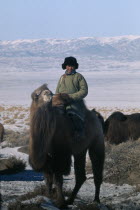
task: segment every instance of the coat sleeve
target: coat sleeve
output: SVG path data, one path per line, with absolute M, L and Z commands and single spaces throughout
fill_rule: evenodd
M 70 94 L 69 93 L 70 99 L 71 97 L 74 101 L 81 100 L 87 96 L 88 92 L 88 87 L 87 83 L 85 79 L 81 74 L 78 78 L 78 83 L 79 89 L 76 93 Z

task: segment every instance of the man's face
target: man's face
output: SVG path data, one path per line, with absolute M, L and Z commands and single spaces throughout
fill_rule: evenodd
M 71 73 L 75 68 L 75 66 L 72 66 L 68 65 L 67 64 L 66 69 L 68 72 L 69 73 Z

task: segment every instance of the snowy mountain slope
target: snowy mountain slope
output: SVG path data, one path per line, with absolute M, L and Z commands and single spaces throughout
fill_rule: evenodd
M 92 37 L 84 37 L 76 39 L 67 40 L 61 39 L 42 39 L 26 40 L 4 41 L 0 41 L 0 57 L 64 57 L 68 55 L 87 56 L 96 56 L 105 59 L 112 59 L 131 60 L 139 60 L 140 58 L 140 36 L 120 36 L 118 37 L 104 37 L 100 38 Z

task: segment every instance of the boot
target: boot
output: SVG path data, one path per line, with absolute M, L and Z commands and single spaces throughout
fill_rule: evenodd
M 84 120 L 79 117 L 78 115 L 74 114 L 69 114 L 70 117 L 72 121 L 74 128 L 74 140 L 77 141 L 79 141 L 82 137 L 82 139 L 85 138 L 85 127 Z

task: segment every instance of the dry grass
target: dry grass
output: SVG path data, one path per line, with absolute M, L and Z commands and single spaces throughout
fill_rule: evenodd
M 29 144 L 29 130 L 24 130 L 23 132 L 19 132 L 11 130 L 5 130 L 4 141 L 8 142 L 4 145 L 7 146 L 13 147 L 20 146 L 24 146 L 28 144 Z
M 47 196 L 46 187 L 46 185 L 42 185 L 39 187 L 35 188 L 35 190 L 19 197 L 16 202 L 9 203 L 8 210 L 18 209 L 19 210 L 24 209 L 28 210 L 26 209 L 40 210 L 45 208 L 41 208 L 41 203 L 42 203 L 46 202 L 43 197 L 44 196 Z M 93 203 L 89 204 L 86 202 L 75 202 L 74 208 L 73 206 L 72 209 L 75 210 L 99 210 L 100 208 L 98 204 L 97 203 Z M 36 196 L 43 196 L 37 199 L 33 202 L 29 202 L 30 199 L 36 198 Z M 45 209 L 51 209 L 51 205 L 50 207 L 48 206 L 49 207 Z M 27 203 L 22 201 L 25 201 L 28 200 Z M 66 197 L 65 191 L 64 194 Z M 52 208 L 53 210 L 53 207 Z
M 138 184 L 140 183 L 140 139 L 136 141 L 129 141 L 126 143 L 119 144 L 118 146 L 113 145 L 109 154 L 105 154 L 108 155 L 106 159 L 105 168 L 106 172 L 105 177 L 105 181 L 114 183 L 121 184 L 126 183 L 131 185 Z
M 104 181 L 112 183 L 124 184 L 122 183 L 135 184 L 136 186 L 136 191 L 139 192 L 140 190 L 140 182 L 139 184 L 140 176 L 140 162 L 139 164 L 140 156 L 140 140 L 132 142 L 131 141 L 121 144 L 117 146 L 113 145 L 106 145 L 106 157 L 104 175 Z M 25 125 L 29 125 L 29 108 L 25 108 L 21 106 L 16 106 L 8 107 L 0 106 L 1 118 L 5 123 L 11 125 L 12 119 L 15 124 L 18 128 Z M 24 204 L 20 201 L 28 200 L 38 195 L 46 195 L 46 186 L 44 185 L 36 189 L 32 192 L 27 193 L 26 195 L 20 196 L 18 200 L 14 203 L 9 204 L 9 209 L 42 209 L 39 205 L 42 201 L 41 200 L 37 203 L 33 204 Z M 14 131 L 10 129 L 6 129 L 6 133 L 4 139 L 7 143 L 11 147 L 28 145 L 29 139 L 29 130 L 24 130 L 21 132 Z M 99 108 L 93 107 L 99 112 L 103 115 L 105 120 L 112 112 L 116 111 L 120 111 L 126 114 L 140 112 L 140 109 L 131 108 L 127 108 L 121 109 L 117 107 L 112 108 L 104 107 Z M 92 204 L 88 204 L 77 204 L 77 210 L 80 209 L 85 210 L 89 209 L 94 209 L 94 206 Z M 88 160 L 87 167 L 87 172 L 91 174 L 91 165 Z M 27 146 L 20 149 L 23 152 L 28 152 L 28 148 Z M 21 119 L 23 123 L 18 124 L 18 119 Z
M 47 194 L 46 189 L 46 185 L 41 185 L 40 187 L 36 187 L 34 191 L 30 192 L 29 192 L 26 194 L 19 197 L 16 201 L 17 202 L 13 202 L 9 203 L 8 208 L 8 210 L 13 210 L 14 208 L 14 210 L 18 209 L 19 210 L 24 209 L 28 210 L 27 209 L 31 210 L 30 209 L 36 210 L 43 209 L 40 206 L 41 203 L 45 201 L 44 200 L 43 197 L 39 197 L 41 198 L 39 199 L 35 202 L 30 204 L 28 201 L 28 204 L 23 204 L 22 201 L 31 200 L 29 199 L 35 198 L 35 197 L 40 195 L 42 196 L 46 196 Z
M 15 119 L 24 119 L 25 117 L 25 113 L 16 112 L 13 117 Z
M 7 107 L 6 106 L 5 111 L 14 112 L 14 111 L 23 112 L 24 111 L 25 112 L 29 111 L 29 108 L 25 108 L 22 106 L 10 106 L 12 107 Z
M 18 117 L 18 119 L 22 119 L 25 118 L 25 114 L 20 114 Z
M 128 184 L 133 185 L 137 185 L 137 189 L 139 189 L 140 179 L 140 138 L 139 140 L 133 141 L 129 141 L 125 143 L 122 143 L 118 145 L 114 145 L 106 144 L 106 157 L 104 171 L 104 181 L 107 182 L 121 185 L 125 183 Z M 92 173 L 90 161 L 88 159 L 87 166 L 87 173 Z
M 40 203 L 43 202 L 43 198 L 39 198 L 41 199 L 37 201 L 39 202 L 29 204 L 28 202 L 28 204 L 24 204 L 19 201 L 12 203 L 8 205 L 8 209 L 6 210 L 41 210 L 45 209 L 40 207 Z
M 5 111 L 5 107 L 1 106 L 0 107 L 0 112 L 1 112 Z
M 18 159 L 14 156 L 12 157 L 11 157 L 7 159 L 1 159 L 0 162 L 1 160 L 0 174 L 10 174 L 17 173 L 24 170 L 26 166 L 26 164 L 23 160 L 19 159 Z
M 10 118 L 10 117 L 6 115 L 7 116 L 3 116 L 3 120 L 6 121 L 4 120 L 9 120 Z
M 30 121 L 30 117 L 28 117 L 25 119 L 26 120 L 24 121 L 29 123 Z
M 15 119 L 17 119 L 19 114 L 20 113 L 15 113 L 13 117 Z
M 26 154 L 29 154 L 29 145 L 25 145 L 27 146 L 23 146 L 18 149 L 18 151 Z
M 6 119 L 8 120 L 4 120 L 4 124 L 15 124 L 16 122 L 16 120 L 14 119 Z
M 29 129 L 29 108 L 27 108 L 20 106 L 9 106 L 11 107 L 5 106 L 0 106 L 1 114 L 0 112 L 1 117 L 0 121 L 1 121 L 5 129 L 4 140 L 5 141 L 7 141 L 7 146 L 13 146 L 11 147 L 18 146 L 23 146 L 29 142 L 29 135 L 27 129 Z
M 139 112 L 140 114 L 140 109 L 138 108 L 126 108 L 112 107 L 114 108 L 108 107 L 93 107 L 105 118 L 103 119 L 107 119 L 114 111 L 119 111 L 125 114 L 138 113 Z
M 7 123 L 6 120 L 11 120 L 9 119 L 14 120 L 23 119 L 24 121 L 25 116 L 27 119 L 26 115 L 29 115 L 29 108 L 27 108 L 20 106 L 9 106 L 11 107 L 4 106 L 0 106 L 1 120 L 6 122 L 5 123 L 5 124 Z

